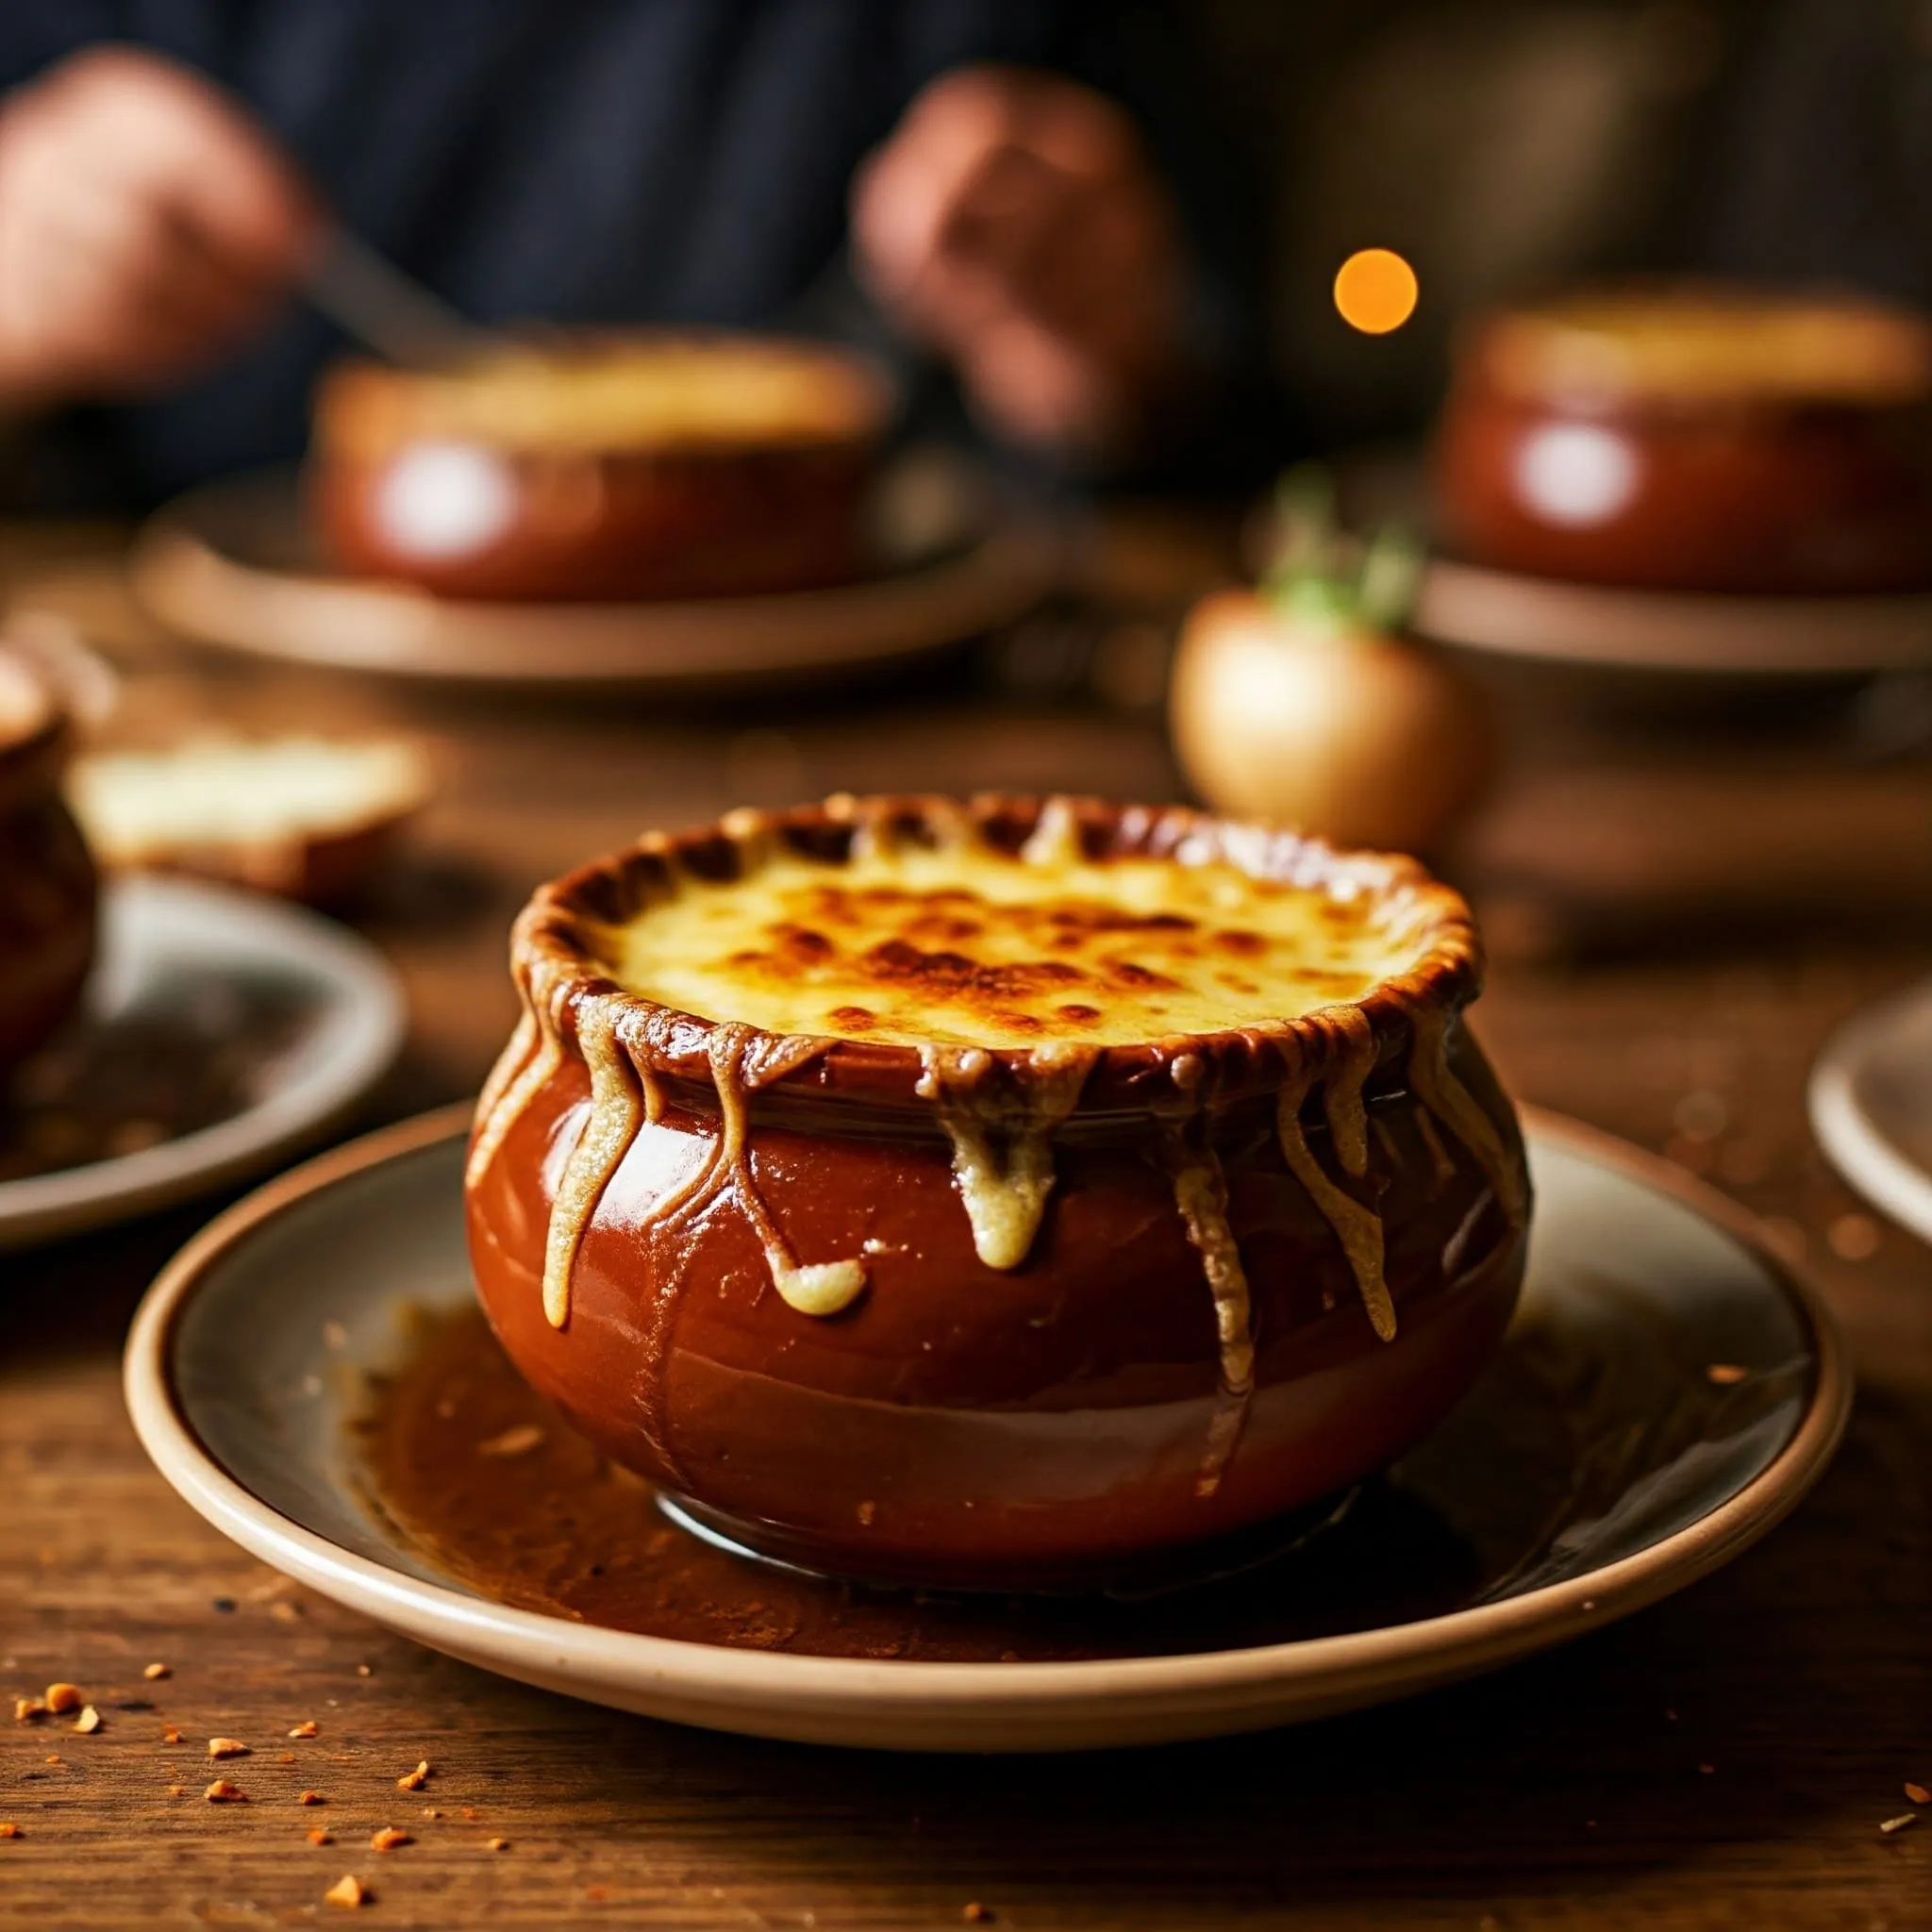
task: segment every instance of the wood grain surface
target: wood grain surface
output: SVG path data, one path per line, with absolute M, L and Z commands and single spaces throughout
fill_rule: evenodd
M 1496 962 L 1477 1024 L 1517 1092 L 1674 1157 L 1770 1217 L 1777 1241 L 1807 1261 L 1851 1336 L 1862 1388 L 1848 1441 L 1822 1488 L 1764 1546 L 1683 1595 L 1561 1653 L 1384 1711 L 1223 1743 L 1068 1760 L 899 1759 L 751 1742 L 633 1720 L 492 1680 L 288 1587 L 201 1524 L 146 1467 L 119 1403 L 117 1346 L 144 1282 L 214 1205 L 0 1261 L 0 1693 L 77 1684 L 102 1721 L 0 1719 L 1 1925 L 41 1928 L 274 1926 L 338 1923 L 400 1927 L 1798 1927 L 1888 1932 L 1932 1924 L 1932 1811 L 1903 1790 L 1932 1783 L 1932 1254 L 1858 1206 L 1813 1150 L 1802 1113 L 1807 1068 L 1833 1024 L 1932 966 L 1932 765 L 1833 692 L 1772 708 L 1604 720 L 1582 691 L 1521 675 L 1505 691 L 1515 749 L 1507 781 L 1456 858 L 1491 924 Z M 1216 555 L 1155 521 L 1164 550 L 1112 539 L 1135 608 L 1080 604 L 914 686 L 687 714 L 644 705 L 429 695 L 180 656 L 130 617 L 90 533 L 7 532 L 14 603 L 68 610 L 124 668 L 123 734 L 158 740 L 209 715 L 250 727 L 409 728 L 427 741 L 443 788 L 403 863 L 358 919 L 403 971 L 415 1020 L 410 1052 L 364 1124 L 473 1090 L 509 1024 L 503 932 L 532 882 L 645 826 L 845 788 L 1054 788 L 1162 797 L 1176 788 L 1147 698 L 1161 610 Z M 323 1902 L 345 1873 L 371 1891 L 359 1912 Z M 214 1736 L 246 1741 L 251 1755 L 210 1762 Z M 225 1774 L 247 1802 L 204 1800 Z M 62 548 L 77 560 L 28 582 Z M 384 1824 L 411 1841 L 375 1851 Z

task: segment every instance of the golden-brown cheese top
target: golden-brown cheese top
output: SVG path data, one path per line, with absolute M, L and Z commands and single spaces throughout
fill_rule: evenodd
M 431 436 L 475 440 L 511 449 L 578 451 L 784 446 L 865 439 L 877 429 L 885 409 L 884 392 L 871 373 L 846 355 L 808 344 L 723 338 L 663 337 L 551 347 L 515 346 L 445 372 L 395 372 L 357 364 L 339 373 L 325 394 L 317 425 L 334 440 L 354 445 Z
M 1797 299 L 1687 290 L 1592 293 L 1497 317 L 1486 331 L 1482 359 L 1492 380 L 1510 392 L 1533 397 L 1807 400 L 1879 404 L 1907 402 L 1932 394 L 1932 330 L 1916 318 L 1872 304 L 1822 298 Z
M 1362 997 L 1380 980 L 1414 966 L 1426 942 L 1403 902 L 1343 879 L 1331 889 L 1262 881 L 1225 862 L 1192 864 L 1148 858 L 1015 858 L 980 844 L 858 853 L 841 864 L 779 852 L 728 884 L 681 877 L 673 893 L 599 938 L 613 978 L 629 991 L 705 1019 L 746 1023 L 766 1031 L 898 1043 L 1019 1048 L 1061 1042 L 1111 1046 L 1282 1020 Z

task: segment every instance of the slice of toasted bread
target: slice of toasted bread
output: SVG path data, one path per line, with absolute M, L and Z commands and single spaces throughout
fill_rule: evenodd
M 403 824 L 425 804 L 432 787 L 427 762 L 419 747 L 400 740 L 331 741 L 301 736 L 258 741 L 208 736 L 164 751 L 103 753 L 78 760 L 69 779 L 74 808 L 101 863 L 110 868 L 164 870 L 253 887 L 318 906 L 338 903 L 363 886 L 393 843 Z

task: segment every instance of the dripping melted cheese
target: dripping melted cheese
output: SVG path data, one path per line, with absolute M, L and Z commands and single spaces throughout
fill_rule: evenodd
M 777 854 L 725 886 L 685 879 L 673 895 L 604 938 L 614 976 L 629 990 L 700 1017 L 750 1024 L 766 1031 L 924 1045 L 1025 1048 L 1058 1042 L 1101 1047 L 1287 1019 L 1362 997 L 1377 981 L 1413 966 L 1422 943 L 1381 895 L 1262 881 L 1230 864 L 1129 858 L 1091 861 L 1058 849 L 1016 858 L 984 846 L 858 852 L 843 864 Z

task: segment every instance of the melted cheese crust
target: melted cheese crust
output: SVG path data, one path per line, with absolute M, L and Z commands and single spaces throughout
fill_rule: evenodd
M 643 448 L 779 447 L 858 439 L 875 431 L 885 406 L 875 380 L 848 358 L 809 345 L 727 338 L 641 338 L 554 348 L 513 346 L 447 372 L 352 369 L 341 378 L 339 407 L 349 410 L 349 437 L 441 436 L 475 440 L 513 449 L 584 451 Z
M 1283 1020 L 1364 996 L 1377 981 L 1413 966 L 1424 944 L 1396 902 L 1343 881 L 1332 890 L 1262 881 L 1231 865 L 1147 859 L 1019 858 L 977 845 L 858 854 L 842 864 L 779 853 L 728 885 L 683 879 L 672 896 L 601 937 L 611 975 L 629 991 L 712 1022 L 743 1022 L 766 1031 L 889 1042 L 1014 1048 L 1062 1042 L 1104 1046 Z
M 1932 389 L 1932 335 L 1918 319 L 1851 300 L 1790 300 L 1685 291 L 1612 292 L 1512 312 L 1492 323 L 1487 360 L 1505 388 L 1528 394 L 1834 400 L 1872 404 L 1912 401 Z

